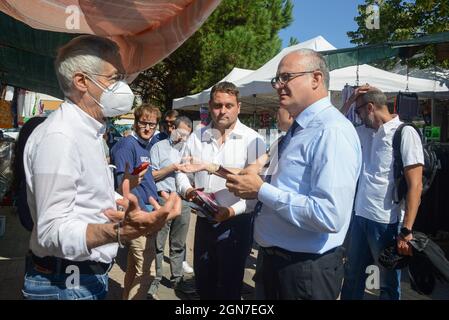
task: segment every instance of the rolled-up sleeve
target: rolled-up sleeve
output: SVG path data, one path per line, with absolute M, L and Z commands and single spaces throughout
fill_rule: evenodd
M 36 215 L 37 219 L 36 224 L 37 242 L 42 246 L 48 249 L 53 255 L 74 260 L 88 259 L 90 254 L 86 244 L 86 233 L 88 222 L 80 220 L 73 210 L 77 193 L 77 183 L 81 175 L 82 168 L 78 156 L 75 143 L 61 133 L 55 133 L 47 136 L 37 147 L 34 158 L 30 164 L 33 172 L 31 180 L 35 195 Z M 57 154 L 54 146 L 58 146 Z
M 258 199 L 265 205 L 272 209 L 281 217 L 289 223 L 309 231 L 325 233 L 336 233 L 340 231 L 351 212 L 354 196 L 355 187 L 360 169 L 360 150 L 359 145 L 355 145 L 345 136 L 344 132 L 336 128 L 330 128 L 323 131 L 321 135 L 317 137 L 312 149 L 313 157 L 311 164 L 310 189 L 308 192 L 294 191 L 286 191 L 264 182 L 258 194 Z M 283 169 L 294 175 L 294 167 Z

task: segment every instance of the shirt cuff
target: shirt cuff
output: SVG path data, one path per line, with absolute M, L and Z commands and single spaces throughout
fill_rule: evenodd
M 72 220 L 60 227 L 58 235 L 61 243 L 62 256 L 70 260 L 84 260 L 88 259 L 91 253 L 87 246 L 86 240 L 88 223 L 83 221 L 77 220 Z
M 241 200 L 237 202 L 230 206 L 234 211 L 235 213 L 235 215 L 239 215 L 245 212 L 246 210 L 246 202 L 245 200 Z
M 265 205 L 273 209 L 275 208 L 275 205 L 278 200 L 280 196 L 281 191 L 277 188 L 268 183 L 264 182 L 259 190 L 258 194 L 257 196 L 259 201 L 260 201 Z

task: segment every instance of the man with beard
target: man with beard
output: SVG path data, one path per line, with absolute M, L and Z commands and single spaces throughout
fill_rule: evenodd
M 412 238 L 411 230 L 415 220 L 420 202 L 422 187 L 422 170 L 424 162 L 423 149 L 420 137 L 414 128 L 407 126 L 403 127 L 402 131 L 400 148 L 404 170 L 404 174 L 408 187 L 405 203 L 395 203 L 393 195 L 395 182 L 393 168 L 394 159 L 393 152 L 393 138 L 397 129 L 402 123 L 397 115 L 390 113 L 387 106 L 387 98 L 379 89 L 366 85 L 357 89 L 345 105 L 344 109 L 356 101 L 355 111 L 362 121 L 363 125 L 356 128 L 362 147 L 362 171 L 359 179 L 358 188 L 354 209 L 355 213 L 349 240 L 348 261 L 345 272 L 345 279 L 342 291 L 342 299 L 363 299 L 367 266 L 378 261 L 379 255 L 383 249 L 397 242 L 397 250 L 400 255 L 411 255 L 411 248 L 408 243 Z M 400 270 L 388 270 L 380 265 L 380 299 L 400 300 Z M 402 227 L 398 237 L 398 226 Z
M 226 180 L 221 176 L 216 175 L 221 166 L 238 171 L 253 163 L 265 153 L 266 146 L 261 136 L 251 129 L 240 122 L 238 118 L 240 111 L 239 92 L 236 86 L 229 82 L 221 82 L 213 87 L 210 94 L 209 109 L 212 120 L 208 126 L 195 130 L 186 142 L 186 147 L 183 156 L 198 158 L 198 169 L 203 171 L 194 173 L 195 188 L 204 188 L 205 192 L 214 194 L 219 206 L 217 211 L 210 220 L 199 215 L 196 223 L 194 247 L 194 267 L 196 286 L 197 291 L 201 299 L 225 299 L 240 300 L 246 259 L 250 252 L 252 239 L 252 216 L 253 208 L 246 201 L 235 196 L 226 189 Z M 189 200 L 193 200 L 198 195 L 185 174 L 180 173 L 178 191 Z M 202 169 L 203 163 L 207 163 L 206 167 Z

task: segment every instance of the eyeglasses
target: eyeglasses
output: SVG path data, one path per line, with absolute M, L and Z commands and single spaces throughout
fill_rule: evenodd
M 148 122 L 142 121 L 138 121 L 137 126 L 141 129 L 145 129 L 148 125 L 149 129 L 155 129 L 157 125 L 157 123 Z
M 354 110 L 357 115 L 359 115 L 360 109 L 367 105 L 368 104 L 372 102 L 366 102 L 361 105 L 359 106 L 356 106 Z
M 114 90 L 119 83 L 119 81 L 123 81 L 126 79 L 127 75 L 122 73 L 116 73 L 112 75 L 107 75 L 95 73 L 85 73 L 88 78 L 89 78 L 104 89 L 107 90 Z M 103 77 L 108 79 L 109 84 L 110 82 L 111 87 L 106 87 L 101 83 L 99 83 L 92 78 L 92 75 Z
M 309 73 L 312 73 L 319 70 L 315 70 L 311 71 L 297 72 L 286 73 L 282 73 L 271 79 L 271 84 L 274 89 L 278 89 L 278 85 L 283 86 L 288 82 L 297 77 L 302 76 Z

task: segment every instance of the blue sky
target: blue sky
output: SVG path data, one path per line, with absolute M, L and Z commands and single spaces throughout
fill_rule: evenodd
M 283 41 L 283 48 L 288 46 L 289 40 L 291 36 L 295 37 L 301 42 L 320 35 L 322 36 L 333 45 L 338 48 L 352 47 L 354 45 L 350 43 L 346 33 L 348 31 L 353 31 L 357 30 L 357 25 L 353 18 L 358 15 L 357 5 L 366 3 L 364 0 L 293 0 L 294 7 L 293 14 L 294 20 L 289 27 L 280 31 L 279 35 Z

